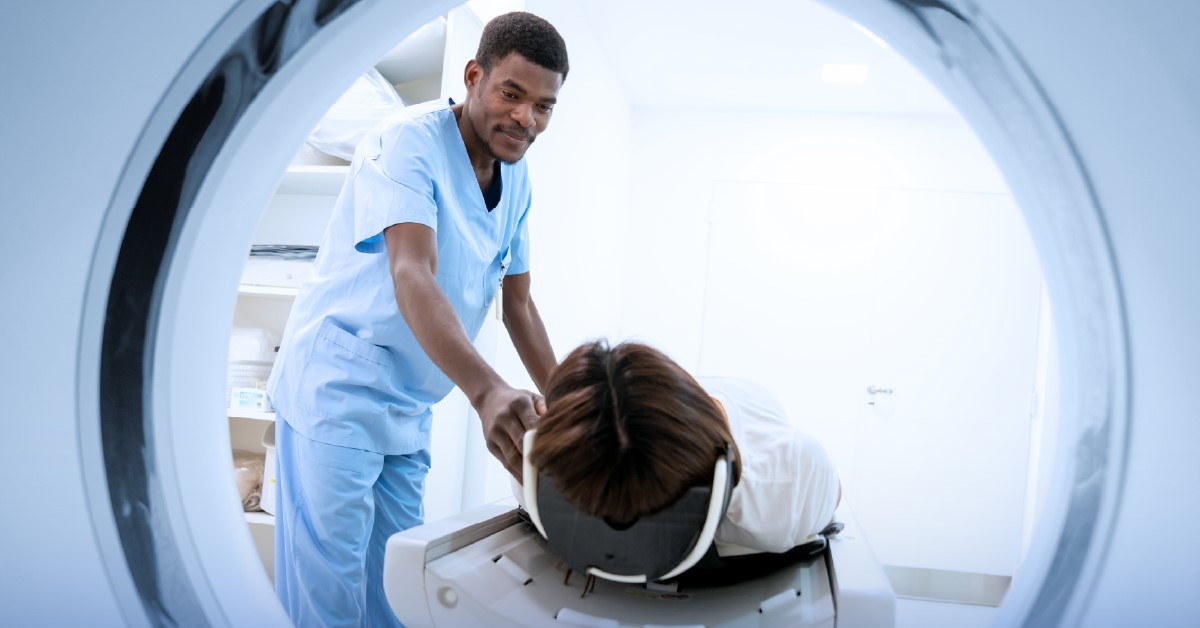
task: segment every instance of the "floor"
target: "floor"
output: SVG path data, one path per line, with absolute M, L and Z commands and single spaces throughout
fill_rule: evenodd
M 999 612 L 997 607 L 969 605 L 897 598 L 896 603 L 896 619 L 895 628 L 987 628 Z

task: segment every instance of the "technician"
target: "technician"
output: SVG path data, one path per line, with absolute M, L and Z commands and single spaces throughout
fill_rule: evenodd
M 555 366 L 554 352 L 530 294 L 528 218 L 532 196 L 523 155 L 549 122 L 569 65 L 564 40 L 550 23 L 532 14 L 514 11 L 487 23 L 475 58 L 465 65 L 466 96 L 462 103 L 434 102 L 412 106 L 370 132 L 359 144 L 315 262 L 312 279 L 295 302 L 268 390 L 277 411 L 276 591 L 297 626 L 399 625 L 384 596 L 382 570 L 386 540 L 394 533 L 422 523 L 424 484 L 430 462 L 431 407 L 459 385 L 480 417 L 489 450 L 519 478 L 522 436 L 544 410 L 542 395 L 508 386 L 471 345 L 502 283 L 503 321 L 524 365 L 540 390 Z

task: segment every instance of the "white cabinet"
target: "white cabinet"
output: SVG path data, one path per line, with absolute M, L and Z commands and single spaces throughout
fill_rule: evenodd
M 234 321 L 235 326 L 262 328 L 269 331 L 276 337 L 281 337 L 294 296 L 298 293 L 297 288 L 243 285 L 239 289 Z M 274 423 L 276 413 L 241 409 L 226 409 L 232 449 L 254 452 L 265 456 L 263 438 L 267 428 Z M 245 516 L 254 543 L 267 574 L 273 581 L 274 547 L 274 517 L 266 512 L 246 512 Z M 265 475 L 274 476 L 268 468 Z

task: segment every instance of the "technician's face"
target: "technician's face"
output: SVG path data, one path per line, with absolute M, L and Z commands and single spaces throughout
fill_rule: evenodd
M 561 74 L 538 65 L 514 52 L 494 64 L 490 72 L 485 76 L 482 68 L 472 60 L 468 65 L 466 75 L 469 104 L 466 108 L 472 125 L 484 150 L 492 157 L 507 163 L 519 161 L 536 138 L 548 125 L 563 80 Z

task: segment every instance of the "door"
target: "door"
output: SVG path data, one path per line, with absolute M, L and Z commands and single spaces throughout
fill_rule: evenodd
M 760 183 L 721 183 L 714 188 L 701 371 L 755 379 L 779 394 L 793 422 L 822 441 L 839 466 L 847 498 L 884 564 L 1011 576 L 1019 553 L 1030 426 L 1029 403 L 1035 375 L 1040 271 L 1017 208 L 1007 196 L 944 192 L 842 188 Z
M 776 183 L 715 183 L 710 216 L 709 254 L 698 372 L 739 377 L 759 382 L 780 397 L 792 420 L 819 439 L 837 460 L 849 460 L 865 382 L 864 366 L 869 360 L 870 284 L 874 263 L 873 244 L 870 235 L 875 213 L 874 196 L 869 190 L 807 187 Z

